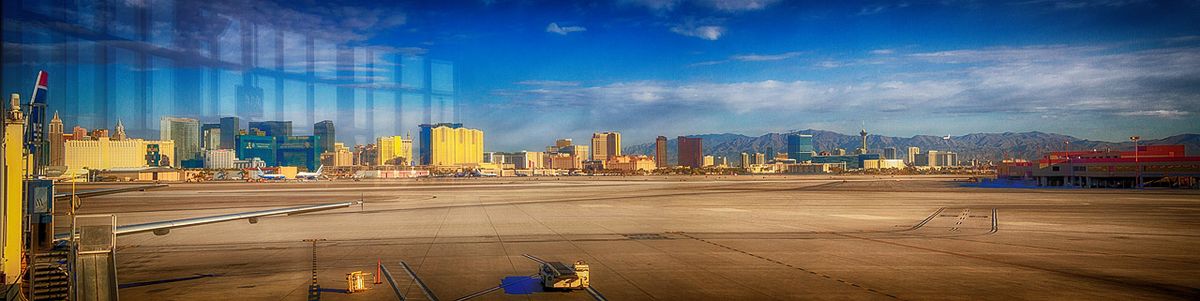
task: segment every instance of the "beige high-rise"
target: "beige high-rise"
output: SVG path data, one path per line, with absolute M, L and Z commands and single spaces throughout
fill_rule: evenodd
M 64 162 L 64 126 L 61 119 L 60 119 L 57 110 L 49 124 L 48 136 L 49 146 L 49 166 L 63 166 Z
M 594 133 L 591 142 L 591 148 L 592 160 L 605 161 L 609 158 L 622 155 L 620 133 L 616 132 L 603 132 L 601 133 Z

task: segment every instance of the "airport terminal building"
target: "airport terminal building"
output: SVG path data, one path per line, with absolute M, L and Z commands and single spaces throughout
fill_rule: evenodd
M 1178 186 L 1191 187 L 1195 186 L 1200 175 L 1200 156 L 1187 156 L 1183 145 L 1152 145 L 1148 146 L 1138 146 L 1136 150 L 1124 151 L 1103 150 L 1059 152 L 1052 152 L 1036 162 L 1006 161 L 997 173 L 1000 178 L 1035 180 L 1039 186 L 1068 186 L 1098 188 L 1130 188 L 1137 187 L 1139 177 L 1143 185 L 1158 186 Z

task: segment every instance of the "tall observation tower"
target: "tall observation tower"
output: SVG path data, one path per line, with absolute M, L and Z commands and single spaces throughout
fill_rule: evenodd
M 868 133 L 864 130 L 866 129 L 864 128 L 860 131 L 861 141 L 861 146 L 857 151 L 858 154 L 866 154 L 868 153 L 867 142 L 867 137 Z

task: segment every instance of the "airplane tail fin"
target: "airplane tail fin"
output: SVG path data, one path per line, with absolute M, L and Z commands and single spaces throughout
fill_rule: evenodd
M 44 111 L 47 104 L 48 82 L 48 73 L 41 69 L 38 74 L 34 90 L 30 99 L 30 105 L 31 109 L 27 117 L 28 127 L 26 131 L 25 142 L 35 153 L 41 146 L 37 144 L 43 140 L 44 135 L 43 131 L 44 117 Z

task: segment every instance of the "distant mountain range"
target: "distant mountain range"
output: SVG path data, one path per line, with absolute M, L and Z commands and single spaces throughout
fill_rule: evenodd
M 897 147 L 899 158 L 907 158 L 907 147 L 914 146 L 920 148 L 922 152 L 928 150 L 951 151 L 958 153 L 961 160 L 997 161 L 1002 158 L 1012 158 L 1035 159 L 1050 151 L 1064 150 L 1066 140 L 1070 142 L 1070 148 L 1074 150 L 1095 149 L 1132 149 L 1132 141 L 1112 142 L 1080 139 L 1069 136 L 1035 131 L 1019 133 L 977 133 L 951 137 L 948 141 L 939 136 L 920 135 L 907 138 L 872 135 L 867 136 L 868 147 L 871 153 L 881 153 L 884 147 Z M 814 146 L 817 151 L 833 151 L 841 147 L 851 154 L 861 143 L 861 138 L 857 134 L 847 135 L 830 131 L 810 129 L 786 133 L 771 133 L 756 137 L 734 134 L 704 134 L 687 136 L 703 138 L 703 150 L 706 155 L 726 156 L 731 164 L 737 164 L 740 159 L 740 153 L 766 153 L 770 148 L 776 152 L 786 152 L 786 135 L 794 133 L 814 135 Z M 1200 134 L 1182 134 L 1161 139 L 1140 141 L 1142 145 L 1184 144 L 1189 156 L 1200 156 Z M 627 146 L 622 149 L 627 154 L 653 155 L 655 146 L 652 142 Z M 668 157 L 670 162 L 676 162 L 676 138 L 668 139 Z

